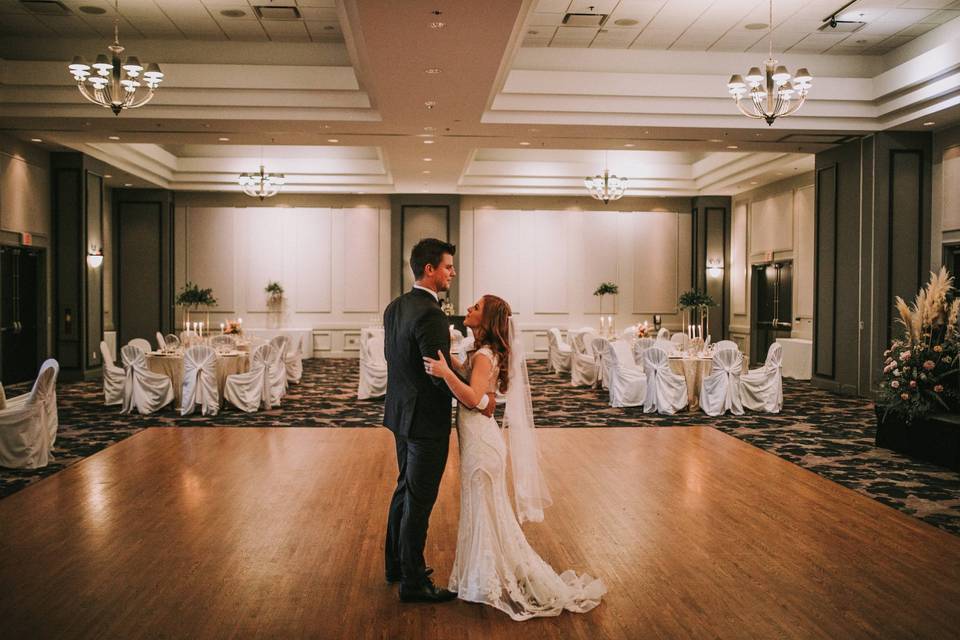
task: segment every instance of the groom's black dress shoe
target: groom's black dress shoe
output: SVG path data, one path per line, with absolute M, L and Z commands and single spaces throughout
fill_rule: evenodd
M 427 577 L 420 586 L 409 586 L 401 584 L 399 595 L 400 601 L 405 603 L 416 602 L 430 602 L 437 603 L 446 602 L 455 599 L 457 594 L 446 589 L 437 587 Z
M 397 571 L 387 573 L 385 579 L 387 584 L 393 584 L 398 583 L 402 581 L 402 577 L 401 572 Z M 424 573 L 425 578 L 429 576 L 433 573 L 433 569 L 427 566 Z

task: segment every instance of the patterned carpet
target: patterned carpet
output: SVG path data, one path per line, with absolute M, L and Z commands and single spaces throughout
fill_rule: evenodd
M 800 382 L 786 380 L 784 411 L 778 415 L 755 414 L 711 418 L 699 412 L 677 416 L 644 415 L 639 408 L 615 409 L 608 405 L 605 391 L 573 388 L 562 378 L 548 372 L 544 361 L 531 361 L 529 369 L 537 424 L 542 427 L 677 426 L 708 425 L 945 530 L 960 536 L 960 474 L 874 447 L 875 423 L 872 404 L 860 399 L 835 396 Z M 122 416 L 116 407 L 103 408 L 99 382 L 60 384 L 58 390 L 60 425 L 53 462 L 46 468 L 32 471 L 0 469 L 0 496 L 8 495 L 41 478 L 58 471 L 149 426 L 324 427 L 371 427 L 381 425 L 382 400 L 356 401 L 358 362 L 350 359 L 315 359 L 305 361 L 303 383 L 292 387 L 281 408 L 250 415 L 228 407 L 213 419 L 196 416 L 182 418 L 171 409 L 152 416 Z M 7 388 L 8 398 L 29 390 L 29 384 Z

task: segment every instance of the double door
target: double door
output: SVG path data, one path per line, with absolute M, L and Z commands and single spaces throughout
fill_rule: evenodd
M 778 338 L 789 338 L 792 330 L 792 261 L 783 261 L 765 264 L 754 265 L 751 281 L 752 287 L 752 305 L 751 358 L 754 365 L 763 363 L 770 345 Z
M 20 247 L 0 246 L 0 380 L 6 385 L 31 380 L 36 376 L 40 363 L 44 335 L 42 319 L 43 297 L 43 250 Z

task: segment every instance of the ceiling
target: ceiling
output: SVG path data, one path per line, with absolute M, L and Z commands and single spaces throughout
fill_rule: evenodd
M 849 7 L 867 22 L 854 36 L 873 33 L 869 46 L 836 40 L 827 47 L 813 47 L 820 21 L 845 2 L 778 0 L 774 5 L 774 35 L 780 60 L 791 69 L 806 65 L 815 77 L 810 99 L 797 114 L 769 126 L 740 116 L 726 92 L 726 78 L 759 64 L 765 56 L 765 32 L 744 27 L 766 19 L 765 3 L 752 0 L 593 0 L 586 2 L 539 0 L 489 0 L 479 3 L 414 0 L 281 0 L 301 13 L 299 19 L 283 21 L 258 19 L 253 0 L 125 0 L 120 3 L 121 42 L 142 61 L 161 63 L 167 78 L 149 105 L 117 116 L 82 100 L 64 66 L 76 54 L 91 59 L 108 45 L 116 10 L 103 0 L 63 0 L 65 16 L 38 16 L 17 0 L 0 0 L 0 130 L 54 150 L 79 149 L 116 168 L 112 184 L 155 185 L 178 190 L 232 190 L 237 173 L 257 170 L 262 158 L 267 171 L 287 173 L 290 192 L 441 193 L 584 195 L 582 179 L 607 167 L 631 179 L 628 195 L 732 194 L 812 168 L 812 154 L 854 137 L 886 129 L 936 129 L 960 122 L 960 18 L 960 3 L 937 0 L 862 0 Z M 572 56 L 556 25 L 548 42 L 531 42 L 530 30 L 583 4 L 611 14 L 607 21 L 638 20 L 616 46 L 598 29 Z M 335 29 L 313 28 L 310 23 L 336 25 Z

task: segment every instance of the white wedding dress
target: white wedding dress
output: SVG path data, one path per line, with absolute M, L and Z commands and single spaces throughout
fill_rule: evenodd
M 462 600 L 491 605 L 519 621 L 535 617 L 558 616 L 564 609 L 575 612 L 586 612 L 597 606 L 607 589 L 602 581 L 585 574 L 579 576 L 570 569 L 559 574 L 533 550 L 527 541 L 516 516 L 507 489 L 507 446 L 495 419 L 460 405 L 457 418 L 460 460 L 461 500 L 456 554 L 449 586 Z M 495 391 L 498 373 L 497 359 L 488 348 L 484 347 L 471 354 L 465 365 L 468 380 L 474 358 L 485 357 L 493 362 L 489 391 Z

